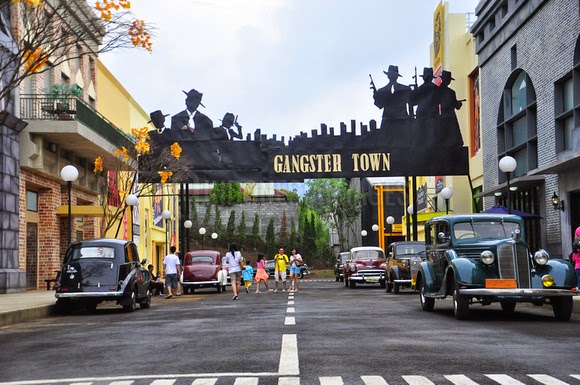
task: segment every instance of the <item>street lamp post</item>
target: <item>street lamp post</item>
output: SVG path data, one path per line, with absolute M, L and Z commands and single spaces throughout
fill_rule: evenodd
M 193 225 L 193 224 L 191 220 L 188 220 L 184 221 L 185 234 L 186 240 L 186 248 L 185 252 L 189 252 L 190 250 L 190 230 Z
M 387 241 L 387 249 L 389 246 L 392 233 L 392 225 L 394 224 L 395 220 L 393 216 L 388 216 L 386 219 L 386 221 L 390 228 L 389 229 L 389 235 Z
M 131 240 L 133 243 L 134 239 L 134 229 L 133 216 L 133 212 L 134 206 L 138 204 L 138 198 L 135 194 L 131 194 L 127 196 L 125 201 L 127 206 L 129 206 L 130 210 L 131 226 Z
M 166 224 L 165 233 L 166 233 L 165 246 L 166 256 L 168 253 L 168 240 L 169 224 L 169 220 L 171 217 L 171 212 L 168 210 L 164 210 L 162 213 L 162 218 L 165 219 L 165 226 Z
M 204 240 L 206 232 L 206 229 L 203 227 L 202 226 L 199 230 L 199 233 L 202 237 L 202 249 L 204 249 Z
M 375 237 L 379 229 L 379 226 L 377 224 L 373 224 L 371 228 L 373 229 L 371 230 L 375 233 Z M 377 237 L 377 242 L 378 240 L 378 235 Z M 380 247 L 380 243 L 379 241 L 379 245 Z
M 445 200 L 446 210 L 446 214 L 450 213 L 449 212 L 449 201 L 453 195 L 453 191 L 450 187 L 446 187 L 441 190 L 441 197 Z
M 507 188 L 507 193 L 508 213 L 511 214 L 512 210 L 511 194 L 510 183 L 510 174 L 516 169 L 517 165 L 517 161 L 513 157 L 509 156 L 504 156 L 499 162 L 499 166 L 500 170 L 506 174 Z
M 71 165 L 67 165 L 62 168 L 60 174 L 62 179 L 67 182 L 68 202 L 68 242 L 67 246 L 71 244 L 72 238 L 72 204 L 71 199 L 72 193 L 72 183 L 78 178 L 79 174 L 78 170 L 75 166 Z
M 365 244 L 364 239 L 367 235 L 367 231 L 366 230 L 362 230 L 360 234 L 361 234 L 362 240 L 362 246 L 366 245 Z

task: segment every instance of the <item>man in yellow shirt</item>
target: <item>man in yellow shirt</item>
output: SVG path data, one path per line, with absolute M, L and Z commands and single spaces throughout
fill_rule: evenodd
M 288 255 L 284 254 L 284 248 L 280 248 L 274 258 L 275 264 L 275 287 L 274 292 L 278 292 L 278 282 L 282 279 L 282 292 L 286 292 L 286 276 L 287 264 L 289 261 Z

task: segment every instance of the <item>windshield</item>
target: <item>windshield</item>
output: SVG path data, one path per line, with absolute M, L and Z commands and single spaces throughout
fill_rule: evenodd
M 348 260 L 349 253 L 340 253 L 340 257 L 339 258 L 341 262 L 346 262 L 344 261 Z
M 395 253 L 397 256 L 406 255 L 411 255 L 418 254 L 423 251 L 425 251 L 425 245 L 423 244 L 405 244 L 401 245 L 397 245 L 395 249 Z
M 115 249 L 110 247 L 104 247 L 100 246 L 98 247 L 89 247 L 75 248 L 72 255 L 71 260 L 87 259 L 88 258 L 114 259 L 115 255 Z
M 464 239 L 483 238 L 491 239 L 504 238 L 511 238 L 517 229 L 519 231 L 520 227 L 518 223 L 501 221 L 487 221 L 485 222 L 464 222 L 455 224 L 453 228 L 454 236 L 458 240 Z
M 386 259 L 382 250 L 360 250 L 358 251 L 353 252 L 353 259 Z

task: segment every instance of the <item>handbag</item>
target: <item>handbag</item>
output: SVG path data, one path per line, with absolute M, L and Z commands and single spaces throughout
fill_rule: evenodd
M 303 259 L 301 260 L 296 258 L 295 260 L 294 258 L 294 262 L 296 267 L 300 267 L 304 265 Z

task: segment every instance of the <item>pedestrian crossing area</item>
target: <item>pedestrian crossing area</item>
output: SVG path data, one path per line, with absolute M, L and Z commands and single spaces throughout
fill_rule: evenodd
M 130 376 L 117 379 L 92 378 L 88 379 L 60 379 L 4 382 L 0 382 L 0 385 L 46 385 L 50 384 L 67 385 L 540 385 L 580 385 L 580 374 L 561 375 L 557 376 L 544 374 L 518 374 L 517 376 L 504 374 L 484 374 L 473 376 L 460 374 L 427 376 L 417 375 L 405 375 L 385 377 L 374 375 L 350 377 L 346 378 L 339 376 L 326 376 L 304 379 L 298 376 L 254 376 L 250 375 L 193 377 L 192 375 L 176 375 L 158 378 L 151 376 L 136 377 L 131 380 Z

